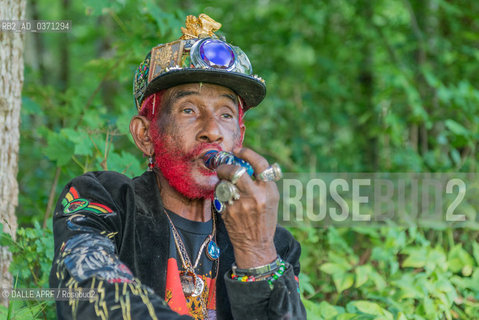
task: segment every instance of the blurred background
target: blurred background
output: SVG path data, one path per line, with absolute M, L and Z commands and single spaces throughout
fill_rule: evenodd
M 28 0 L 26 18 L 38 20 L 72 20 L 71 32 L 64 33 L 27 33 L 25 37 L 25 79 L 22 96 L 20 153 L 19 158 L 19 204 L 16 210 L 19 226 L 17 240 L 9 244 L 14 255 L 11 271 L 19 287 L 49 286 L 47 279 L 52 257 L 51 214 L 60 191 L 71 178 L 91 170 L 115 170 L 132 177 L 146 170 L 146 160 L 133 144 L 128 131 L 129 120 L 136 112 L 132 95 L 133 73 L 152 46 L 179 38 L 186 15 L 205 13 L 224 25 L 220 31 L 229 42 L 242 48 L 250 58 L 255 73 L 265 79 L 268 93 L 264 103 L 246 114 L 246 145 L 281 165 L 285 172 L 476 172 L 478 159 L 479 117 L 479 2 L 467 0 L 268 0 L 245 1 L 61 0 Z M 384 228 L 315 228 L 306 225 L 290 229 L 303 246 L 300 288 L 311 319 L 479 319 L 479 232 L 473 229 L 447 229 L 437 230 L 395 226 Z M 14 307 L 40 319 L 54 318 L 53 302 L 18 302 Z

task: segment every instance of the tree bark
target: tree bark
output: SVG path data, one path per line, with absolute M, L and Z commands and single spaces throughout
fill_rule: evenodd
M 18 203 L 18 186 L 16 178 L 18 169 L 19 131 L 21 100 L 21 92 L 23 84 L 23 58 L 24 34 L 20 33 L 1 31 L 0 36 L 0 221 L 3 225 L 3 230 L 8 233 L 14 238 L 17 226 L 17 222 L 15 214 L 15 209 Z M 26 0 L 0 0 L 0 20 L 24 20 Z M 0 287 L 8 288 L 12 287 L 12 278 L 8 271 L 12 256 L 7 247 L 0 247 Z M 0 296 L 0 303 L 7 305 L 8 301 Z

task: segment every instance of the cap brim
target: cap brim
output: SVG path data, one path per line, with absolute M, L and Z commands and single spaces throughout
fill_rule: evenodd
M 167 89 L 177 85 L 191 83 L 196 83 L 200 82 L 220 85 L 228 88 L 234 91 L 244 100 L 246 109 L 257 106 L 264 98 L 266 94 L 266 86 L 262 81 L 251 76 L 235 72 L 218 70 L 204 69 L 182 68 L 184 69 L 171 70 L 160 75 L 152 80 L 149 84 L 145 92 L 145 98 L 152 94 L 161 90 Z

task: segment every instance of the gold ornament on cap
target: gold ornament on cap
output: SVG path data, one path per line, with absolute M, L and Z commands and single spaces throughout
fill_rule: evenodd
M 187 16 L 185 23 L 186 28 L 182 27 L 181 28 L 183 35 L 179 38 L 183 40 L 210 37 L 214 36 L 214 32 L 218 31 L 222 27 L 221 23 L 217 22 L 207 15 L 202 13 L 198 17 L 198 18 L 192 15 Z

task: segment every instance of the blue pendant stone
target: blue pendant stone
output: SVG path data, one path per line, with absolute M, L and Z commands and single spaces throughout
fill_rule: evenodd
M 200 55 L 203 61 L 207 63 L 210 67 L 215 68 L 227 69 L 233 66 L 235 60 L 235 56 L 233 51 L 231 47 L 226 43 L 222 41 L 214 39 L 208 39 L 201 44 L 199 49 Z
M 220 250 L 218 246 L 214 241 L 210 241 L 208 244 L 207 251 L 207 255 L 211 260 L 215 260 L 219 258 L 220 254 Z
M 224 210 L 224 204 L 222 202 L 215 198 L 213 202 L 214 203 L 214 207 L 217 212 L 220 213 Z

